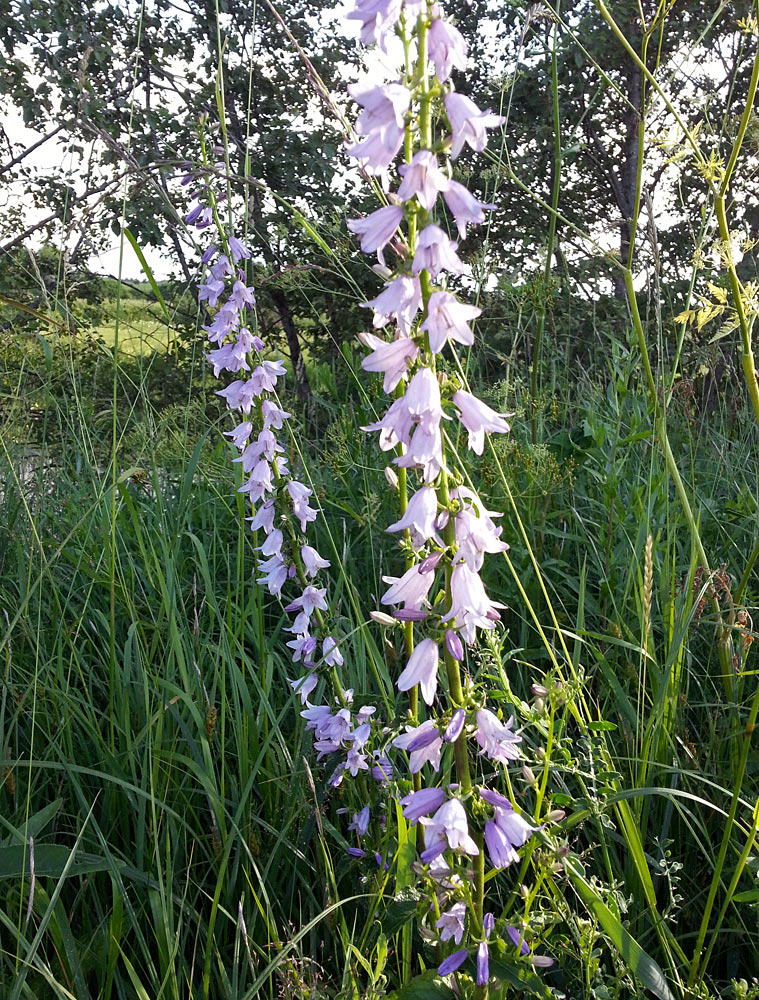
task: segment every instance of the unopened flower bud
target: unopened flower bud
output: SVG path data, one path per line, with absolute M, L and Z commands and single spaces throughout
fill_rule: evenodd
M 529 896 L 529 889 L 525 884 L 521 884 L 519 888 L 519 893 L 522 899 L 526 900 Z
M 525 764 L 522 768 L 522 776 L 525 781 L 528 785 L 533 786 L 536 784 L 536 779 L 534 774 L 532 770 Z
M 539 714 L 543 714 L 545 707 L 545 702 L 543 698 L 536 698 L 534 704 L 534 708 Z
M 386 480 L 391 488 L 391 489 L 396 490 L 398 489 L 398 478 L 394 469 L 390 466 L 386 466 L 384 469 L 384 473 Z
M 428 613 L 420 609 L 399 609 L 394 612 L 394 616 L 398 621 L 407 622 L 420 622 L 426 620 Z
M 445 632 L 445 643 L 448 651 L 454 660 L 461 661 L 464 657 L 464 649 L 460 638 L 457 633 L 450 629 Z
M 442 558 L 443 553 L 439 551 L 432 553 L 423 560 L 419 565 L 419 573 L 424 574 L 434 571 Z
M 550 811 L 545 817 L 545 822 L 550 823 L 555 823 L 559 822 L 565 818 L 566 814 L 565 810 L 559 809 L 555 809 Z
M 544 747 L 538 745 L 535 752 L 537 757 L 541 760 L 545 759 L 546 754 Z
M 563 864 L 559 861 L 555 861 L 550 867 L 550 871 L 555 874 L 563 871 Z
M 370 618 L 380 625 L 387 626 L 396 626 L 396 620 L 391 616 L 381 611 L 371 611 L 369 614 Z
M 445 730 L 443 737 L 443 742 L 455 742 L 462 732 L 466 719 L 466 712 L 460 708 L 453 713 L 451 720 Z
M 447 510 L 441 510 L 437 516 L 434 523 L 436 530 L 441 531 L 446 527 L 450 518 L 450 512 Z
M 556 853 L 556 857 L 561 859 L 566 858 L 569 854 L 569 847 L 566 845 L 562 845 L 557 849 Z
M 531 690 L 534 695 L 540 697 L 545 697 L 548 693 L 547 688 L 541 684 L 533 683 L 531 686 Z

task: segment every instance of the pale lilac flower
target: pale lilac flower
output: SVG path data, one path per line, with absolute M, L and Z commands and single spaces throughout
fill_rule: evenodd
M 379 328 L 386 325 L 391 319 L 395 319 L 401 336 L 408 336 L 411 330 L 414 318 L 421 307 L 422 301 L 421 287 L 417 276 L 401 275 L 386 285 L 383 291 L 374 299 L 361 304 L 362 307 L 370 307 L 374 309 L 373 326 Z
M 389 205 L 378 209 L 365 218 L 347 221 L 348 229 L 361 237 L 361 248 L 363 252 L 368 253 L 379 251 L 380 260 L 383 261 L 381 251 L 393 237 L 403 217 L 403 210 L 401 206 Z
M 208 264 L 215 255 L 218 249 L 217 245 L 211 244 L 203 253 L 201 257 L 201 263 L 204 265 Z
M 306 531 L 306 524 L 315 520 L 318 512 L 308 505 L 308 499 L 312 494 L 312 490 L 300 483 L 294 480 L 290 480 L 287 485 L 287 490 L 293 502 L 293 510 L 295 517 L 300 521 L 301 531 Z
M 495 924 L 495 919 L 492 913 L 488 912 L 483 917 L 483 929 L 487 938 L 489 938 L 494 928 Z
M 443 941 L 453 939 L 456 944 L 460 944 L 465 930 L 466 904 L 461 901 L 451 906 L 449 910 L 445 911 L 437 921 L 435 927 L 440 930 L 440 940 Z
M 501 126 L 506 119 L 487 110 L 483 113 L 468 97 L 452 91 L 444 99 L 447 115 L 453 132 L 451 154 L 452 159 L 456 159 L 466 143 L 475 151 L 482 151 L 487 143 L 486 129 Z
M 387 528 L 386 532 L 396 532 L 408 529 L 411 533 L 412 543 L 415 548 L 420 548 L 425 541 L 433 539 L 439 544 L 440 540 L 435 528 L 435 520 L 437 516 L 438 501 L 434 488 L 427 486 L 420 489 L 412 496 L 402 517 Z
M 383 576 L 383 582 L 392 584 L 381 598 L 381 603 L 393 605 L 403 603 L 404 607 L 419 610 L 426 598 L 434 579 L 434 574 L 420 574 L 418 565 L 414 565 L 404 573 L 401 578 Z
M 469 834 L 467 816 L 463 805 L 459 799 L 453 798 L 444 803 L 432 817 L 424 817 L 420 820 L 426 831 L 425 842 L 431 848 L 445 838 L 451 850 L 460 851 L 472 856 L 479 854 L 479 850 L 476 844 Z
M 447 81 L 454 67 L 460 70 L 465 70 L 468 50 L 464 39 L 458 30 L 442 18 L 433 21 L 428 31 L 428 50 L 429 56 L 435 67 L 436 76 L 441 83 Z
M 500 433 L 506 433 L 510 432 L 510 426 L 505 418 L 514 414 L 499 414 L 470 393 L 460 390 L 453 395 L 453 401 L 459 411 L 461 422 L 468 431 L 468 445 L 478 456 L 483 453 L 485 431 Z
M 346 147 L 345 151 L 348 156 L 363 161 L 364 168 L 368 174 L 375 175 L 385 174 L 395 158 L 403 142 L 404 136 L 404 130 L 394 126 L 390 126 L 384 130 L 373 133 L 353 145 Z
M 429 707 L 433 703 L 438 683 L 439 652 L 437 644 L 431 638 L 424 638 L 414 649 L 404 670 L 401 674 L 396 683 L 398 690 L 407 691 L 419 685 L 425 702 Z
M 303 633 L 285 644 L 293 650 L 292 657 L 294 663 L 300 662 L 302 656 L 304 659 L 314 651 L 317 640 L 307 633 Z
M 393 771 L 391 762 L 386 756 L 379 751 L 375 751 L 373 755 L 374 761 L 374 765 L 372 769 L 372 775 L 374 779 L 382 784 L 387 784 L 392 777 Z
M 276 382 L 279 377 L 286 375 L 286 369 L 282 361 L 278 360 L 274 362 L 268 361 L 263 361 L 253 372 L 250 381 L 255 384 L 256 388 L 255 395 L 258 396 L 264 391 L 273 392 L 276 388 Z
M 436 551 L 425 557 L 419 565 L 419 571 L 423 574 L 433 572 L 435 571 L 444 554 L 442 551 Z
M 262 499 L 267 492 L 273 492 L 274 486 L 271 465 L 264 459 L 260 459 L 254 467 L 249 478 L 237 491 L 243 493 L 247 492 L 251 503 L 255 503 Z
M 330 667 L 342 665 L 344 661 L 342 656 L 333 637 L 328 636 L 324 638 L 322 646 L 322 655 L 325 663 Z
M 271 428 L 275 430 L 281 429 L 285 420 L 289 419 L 291 414 L 283 410 L 273 401 L 268 399 L 264 399 L 261 404 L 262 410 L 262 415 L 265 429 Z
M 494 612 L 496 608 L 501 608 L 505 605 L 490 600 L 486 593 L 480 577 L 464 563 L 460 563 L 453 568 L 451 576 L 451 610 L 442 618 L 442 622 L 455 619 L 456 628 L 463 633 L 465 641 L 470 644 L 474 641 L 477 627 L 487 630 L 495 628 Z
M 381 132 L 389 127 L 400 130 L 402 134 L 405 127 L 404 117 L 410 105 L 411 95 L 406 87 L 398 83 L 370 87 L 363 87 L 357 83 L 348 86 L 348 93 L 364 110 L 359 114 L 355 128 L 359 135 L 367 136 L 375 132 Z
M 309 617 L 315 609 L 327 611 L 328 607 L 325 597 L 326 593 L 326 588 L 317 588 L 312 585 L 309 585 L 304 588 L 302 595 L 286 605 L 286 610 L 291 611 L 301 609 Z
M 506 807 L 495 807 L 495 823 L 514 847 L 522 846 L 537 830 L 520 816 L 510 805 Z
M 468 954 L 467 949 L 461 949 L 448 956 L 438 967 L 438 974 L 444 978 L 457 971 L 467 958 Z
M 352 777 L 356 777 L 360 770 L 368 770 L 369 766 L 365 755 L 355 748 L 351 748 L 347 753 L 345 765 L 345 770 L 349 771 Z
M 427 317 L 420 327 L 428 333 L 430 349 L 433 353 L 441 352 L 449 338 L 467 346 L 474 344 L 474 334 L 467 323 L 481 315 L 481 309 L 461 302 L 453 295 L 445 291 L 432 292 L 429 300 Z
M 425 483 L 434 482 L 443 468 L 442 439 L 439 423 L 427 420 L 419 423 L 411 438 L 404 455 L 393 460 L 399 467 L 420 469 Z
M 268 557 L 274 555 L 281 556 L 281 550 L 283 542 L 283 532 L 279 529 L 275 529 L 267 536 L 264 542 L 258 549 L 264 556 Z
M 228 300 L 233 303 L 239 311 L 246 307 L 252 308 L 255 303 L 255 298 L 252 290 L 247 287 L 243 281 L 237 280 L 234 284 Z
M 362 43 L 367 46 L 377 43 L 384 52 L 388 35 L 393 33 L 396 24 L 400 16 L 402 8 L 402 0 L 357 0 L 355 8 L 345 16 L 350 20 L 357 20 L 361 23 L 360 38 Z
M 362 360 L 361 366 L 365 371 L 378 372 L 384 372 L 383 388 L 386 393 L 391 393 L 402 379 L 406 376 L 409 364 L 416 360 L 419 348 L 411 338 L 401 338 L 391 341 L 386 341 L 366 332 L 359 335 L 359 339 L 373 352 Z
M 475 738 L 485 754 L 493 760 L 499 761 L 505 764 L 518 758 L 517 744 L 521 743 L 522 738 L 511 730 L 515 721 L 512 715 L 505 725 L 491 712 L 486 709 L 481 709 L 476 712 L 477 729 L 475 733 Z
M 412 273 L 417 274 L 426 269 L 433 281 L 441 271 L 445 270 L 453 274 L 462 274 L 467 269 L 455 252 L 458 244 L 451 240 L 440 227 L 430 223 L 420 232 L 417 242 L 417 247 L 412 266 Z
M 368 425 L 364 425 L 360 428 L 366 432 L 380 430 L 379 445 L 382 451 L 388 451 L 400 443 L 407 443 L 414 421 L 408 410 L 405 397 L 394 401 L 380 420 Z
M 433 720 L 427 720 L 418 727 L 406 727 L 406 733 L 399 736 L 391 744 L 398 749 L 408 750 L 410 745 L 419 739 L 420 735 L 431 733 L 434 729 L 435 737 L 432 742 L 416 750 L 410 752 L 409 767 L 412 774 L 419 772 L 425 763 L 430 763 L 434 770 L 440 770 L 440 757 L 443 744 Z
M 365 836 L 368 831 L 370 820 L 370 807 L 366 806 L 358 813 L 354 813 L 351 822 L 348 827 L 349 830 L 355 830 L 359 836 Z
M 443 193 L 445 201 L 456 222 L 460 238 L 464 239 L 466 235 L 466 224 L 478 224 L 485 221 L 484 210 L 495 210 L 496 205 L 481 202 L 463 185 L 458 182 L 451 180 Z
M 404 178 L 397 192 L 398 198 L 402 201 L 408 201 L 415 196 L 422 207 L 430 212 L 434 206 L 438 193 L 447 189 L 449 181 L 439 168 L 437 162 L 437 157 L 429 150 L 424 149 L 417 152 L 409 164 L 404 164 L 399 167 L 399 174 Z
M 252 431 L 252 423 L 249 421 L 244 421 L 236 426 L 232 431 L 224 432 L 224 436 L 229 437 L 237 448 L 241 450 L 245 448 L 246 442 Z
M 322 558 L 316 549 L 308 545 L 301 546 L 301 556 L 306 574 L 313 579 L 320 569 L 326 568 L 331 565 L 330 561 Z
M 234 274 L 234 269 L 226 255 L 222 255 L 211 267 L 211 272 L 214 278 L 219 279 L 219 280 Z
M 508 550 L 508 544 L 500 539 L 503 528 L 496 525 L 479 503 L 477 506 L 465 505 L 455 516 L 455 533 L 457 548 L 454 564 L 464 561 L 475 572 L 479 571 L 483 564 L 485 553 L 494 554 Z
M 498 869 L 508 867 L 511 863 L 519 860 L 519 856 L 511 843 L 499 826 L 489 819 L 485 824 L 484 837 L 485 842 L 492 865 Z
M 222 292 L 224 291 L 225 285 L 223 281 L 213 278 L 200 286 L 198 294 L 198 302 L 207 301 L 210 307 L 215 307 Z
M 426 816 L 438 809 L 445 802 L 446 794 L 442 788 L 423 788 L 417 791 L 412 792 L 398 801 L 403 808 L 403 815 L 410 825 L 414 825 L 422 816 Z
M 249 519 L 251 522 L 251 530 L 263 529 L 268 534 L 273 528 L 275 514 L 274 497 L 265 501 L 257 510 L 254 516 Z
M 476 958 L 476 984 L 479 986 L 487 985 L 489 978 L 489 956 L 488 945 L 486 941 L 482 941 L 478 946 Z
M 239 240 L 235 237 L 230 235 L 228 238 L 229 249 L 235 264 L 239 263 L 240 260 L 251 258 L 251 251 Z
M 272 557 L 259 563 L 258 568 L 263 575 L 257 578 L 256 582 L 266 586 L 270 594 L 278 597 L 287 579 L 287 565 L 281 557 L 273 556 Z
M 307 700 L 309 695 L 317 685 L 318 681 L 318 676 L 313 672 L 295 680 L 289 680 L 289 683 L 295 693 L 300 696 L 302 704 L 307 704 Z
M 242 370 L 249 371 L 250 367 L 244 356 L 240 357 L 235 344 L 227 344 L 216 350 L 204 354 L 205 358 L 212 364 L 214 377 L 218 377 L 221 370 L 225 370 L 233 373 Z
M 367 852 L 359 848 L 349 847 L 346 852 L 351 856 L 360 859 L 364 858 Z M 332 781 L 330 782 L 335 788 L 340 783 L 342 779 L 339 781 Z M 333 774 L 333 779 L 335 777 Z

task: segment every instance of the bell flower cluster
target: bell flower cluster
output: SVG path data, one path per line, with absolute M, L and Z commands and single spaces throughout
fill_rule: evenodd
M 495 938 L 505 943 L 509 930 L 484 909 L 485 866 L 507 869 L 539 828 L 492 784 L 520 757 L 521 740 L 512 717 L 505 720 L 487 704 L 487 693 L 465 674 L 466 647 L 477 647 L 480 632 L 497 630 L 504 605 L 488 593 L 481 575 L 486 556 L 507 551 L 498 512 L 489 509 L 452 459 L 451 442 L 463 442 L 475 456 L 482 456 L 487 435 L 509 433 L 509 414 L 496 412 L 461 382 L 451 361 L 457 347 L 472 347 L 480 307 L 465 300 L 467 267 L 450 232 L 465 240 L 469 228 L 483 223 L 497 206 L 479 200 L 454 176 L 455 162 L 466 150 L 483 151 L 490 131 L 505 123 L 501 115 L 482 109 L 455 89 L 456 75 L 467 68 L 466 40 L 433 0 L 357 0 L 347 18 L 359 21 L 361 41 L 388 53 L 394 35 L 405 51 L 405 69 L 396 81 L 348 88 L 360 109 L 355 129 L 360 139 L 345 150 L 366 172 L 382 178 L 386 203 L 364 217 L 347 221 L 363 252 L 377 257 L 376 270 L 385 286 L 361 306 L 372 312 L 372 330 L 359 336 L 366 349 L 363 370 L 382 375 L 384 391 L 393 397 L 383 414 L 365 427 L 406 480 L 405 506 L 386 532 L 402 535 L 407 567 L 397 576 L 388 576 L 380 600 L 406 628 L 405 657 L 395 678 L 396 689 L 413 695 L 411 715 L 390 745 L 405 757 L 405 766 L 396 761 L 399 791 L 405 771 L 413 788 L 399 799 L 407 823 L 419 827 L 417 866 L 433 888 L 439 916 L 428 933 L 444 954 L 437 971 L 443 977 L 458 971 L 469 956 L 474 959 L 474 996 L 486 997 L 490 978 L 489 950 Z M 445 783 L 453 761 L 456 781 Z M 463 891 L 474 872 L 474 892 Z M 416 691 L 426 707 L 419 713 Z

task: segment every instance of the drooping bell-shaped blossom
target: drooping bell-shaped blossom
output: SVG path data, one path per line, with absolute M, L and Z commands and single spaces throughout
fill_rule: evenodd
M 440 539 L 435 527 L 435 522 L 438 510 L 437 496 L 433 487 L 425 486 L 415 492 L 409 501 L 406 510 L 400 519 L 384 529 L 388 532 L 410 531 L 412 544 L 415 548 L 419 548 L 428 540 L 433 539 L 440 545 Z
M 309 577 L 314 578 L 320 569 L 327 568 L 331 565 L 330 561 L 322 558 L 316 549 L 308 545 L 301 546 L 301 556 L 305 572 Z
M 392 392 L 401 380 L 406 376 L 409 365 L 415 361 L 420 349 L 412 339 L 403 337 L 392 341 L 386 341 L 369 333 L 365 332 L 359 335 L 359 339 L 373 352 L 362 360 L 361 366 L 365 371 L 384 372 L 383 388 L 386 393 Z
M 456 28 L 444 19 L 438 18 L 433 21 L 428 32 L 428 50 L 429 58 L 433 63 L 438 80 L 443 83 L 448 80 L 454 67 L 463 71 L 466 67 L 468 49 L 464 38 Z
M 453 568 L 451 576 L 451 609 L 441 620 L 445 622 L 455 619 L 456 627 L 463 635 L 466 642 L 470 645 L 475 640 L 477 628 L 488 630 L 495 628 L 495 623 L 500 617 L 495 609 L 505 607 L 498 602 L 491 601 L 478 574 L 470 569 L 465 563 L 460 563 Z
M 388 37 L 393 33 L 401 14 L 402 6 L 402 0 L 357 0 L 354 10 L 350 11 L 345 17 L 349 20 L 356 20 L 360 22 L 360 41 L 367 46 L 376 44 L 385 52 Z
M 452 953 L 438 965 L 438 974 L 444 978 L 456 972 L 466 960 L 468 956 L 468 950 L 465 948 Z
M 288 574 L 288 566 L 280 556 L 272 556 L 272 557 L 259 563 L 258 569 L 263 575 L 257 578 L 256 582 L 266 587 L 270 594 L 277 596 L 281 595 L 282 588 L 287 580 Z
M 382 131 L 374 132 L 365 138 L 354 144 L 347 147 L 345 151 L 347 155 L 362 162 L 365 171 L 371 175 L 384 175 L 395 159 L 403 142 L 404 130 L 396 128 L 391 126 Z
M 409 108 L 411 99 L 410 91 L 400 83 L 392 83 L 368 87 L 357 84 L 348 85 L 348 93 L 363 109 L 356 120 L 355 129 L 359 135 L 366 136 L 389 129 L 403 133 L 405 128 L 405 115 Z
M 435 811 L 442 805 L 446 798 L 446 794 L 442 788 L 423 788 L 407 795 L 399 800 L 399 804 L 403 807 L 403 815 L 410 825 L 415 825 L 422 816 L 426 816 Z
M 353 814 L 352 821 L 347 828 L 350 830 L 355 830 L 359 836 L 365 836 L 368 831 L 370 820 L 370 806 L 365 806 L 359 813 Z
M 273 392 L 276 388 L 277 379 L 286 375 L 286 369 L 282 361 L 278 360 L 273 362 L 269 361 L 264 361 L 254 369 L 250 380 L 256 388 L 255 394 L 258 396 L 263 392 Z
M 495 807 L 495 821 L 497 826 L 505 835 L 514 847 L 520 847 L 536 832 L 536 828 L 525 820 L 510 805 L 507 807 Z
M 309 506 L 308 499 L 312 494 L 313 490 L 294 480 L 290 480 L 287 485 L 287 490 L 292 500 L 293 506 L 293 513 L 300 523 L 301 531 L 306 531 L 306 524 L 315 520 L 318 512 Z
M 291 414 L 283 410 L 272 400 L 265 399 L 261 403 L 263 422 L 264 428 L 276 430 L 281 429 L 284 425 L 284 421 L 290 418 Z
M 223 280 L 212 278 L 200 286 L 198 294 L 198 302 L 208 301 L 208 306 L 212 308 L 216 306 L 220 295 L 222 294 L 225 288 L 225 284 Z
M 507 551 L 509 547 L 507 543 L 501 540 L 502 527 L 495 524 L 488 515 L 479 512 L 474 506 L 465 506 L 455 515 L 455 532 L 457 548 L 453 563 L 464 562 L 476 573 L 482 568 L 485 553 L 494 554 Z
M 440 940 L 444 942 L 451 939 L 457 944 L 461 944 L 465 929 L 466 905 L 463 901 L 459 901 L 451 906 L 448 910 L 443 912 L 435 924 L 435 926 L 440 932 Z
M 394 401 L 379 421 L 360 427 L 365 431 L 380 431 L 379 444 L 382 451 L 387 451 L 395 447 L 400 443 L 407 443 L 414 421 L 408 410 L 404 397 Z
M 472 856 L 479 854 L 479 849 L 469 833 L 468 822 L 465 808 L 459 799 L 453 798 L 443 804 L 432 817 L 424 817 L 419 820 L 425 828 L 425 841 L 430 849 L 443 840 L 447 841 L 448 847 L 455 851 L 460 851 Z
M 481 202 L 463 185 L 451 179 L 443 194 L 445 201 L 455 220 L 460 238 L 464 239 L 466 235 L 466 224 L 479 224 L 485 221 L 485 210 L 493 210 L 497 207 L 493 204 Z
M 292 659 L 295 663 L 300 662 L 301 658 L 305 659 L 312 654 L 318 641 L 307 633 L 304 634 L 296 636 L 296 638 L 287 642 L 286 645 L 292 649 Z
M 301 703 L 305 705 L 309 695 L 317 685 L 318 681 L 318 675 L 313 672 L 295 680 L 289 680 L 289 683 L 294 692 L 298 694 L 301 699 Z
M 529 948 L 522 933 L 515 927 L 507 925 L 505 929 L 510 939 L 521 955 L 525 955 L 529 954 Z
M 478 946 L 476 956 L 476 984 L 479 986 L 484 986 L 488 984 L 489 978 L 489 950 L 487 941 L 481 941 Z
M 402 201 L 408 201 L 415 196 L 422 207 L 428 211 L 432 211 L 439 192 L 444 192 L 449 184 L 449 180 L 439 168 L 436 155 L 429 150 L 423 149 L 416 153 L 410 163 L 399 166 L 399 172 L 403 180 L 397 191 L 398 198 Z
M 458 410 L 461 422 L 468 432 L 468 446 L 478 455 L 482 454 L 484 446 L 484 436 L 486 431 L 490 433 L 508 433 L 511 427 L 505 418 L 514 414 L 499 414 L 480 400 L 475 396 L 463 390 L 459 390 L 453 396 L 453 401 Z
M 264 459 L 260 459 L 256 464 L 252 470 L 249 479 L 242 486 L 238 488 L 238 492 L 247 493 L 251 503 L 256 503 L 264 497 L 267 492 L 273 492 L 274 486 L 272 469 L 269 463 Z
M 241 450 L 245 448 L 247 439 L 249 438 L 254 427 L 250 421 L 244 421 L 239 424 L 231 431 L 224 432 L 224 436 L 229 437 L 234 445 Z
M 381 597 L 381 603 L 390 605 L 403 604 L 405 608 L 419 610 L 424 602 L 431 587 L 434 579 L 434 574 L 423 574 L 419 572 L 419 565 L 413 565 L 399 578 L 383 576 L 383 581 L 392 585 Z
M 286 607 L 286 611 L 302 610 L 309 618 L 315 609 L 326 611 L 328 607 L 326 600 L 326 588 L 318 588 L 311 585 L 307 585 L 300 596 L 291 602 Z
M 477 729 L 474 737 L 482 749 L 481 752 L 485 754 L 492 760 L 500 761 L 505 764 L 519 758 L 518 745 L 523 739 L 513 731 L 514 719 L 512 715 L 504 725 L 491 711 L 485 709 L 479 709 L 476 714 Z
M 507 837 L 494 821 L 488 820 L 485 825 L 484 836 L 485 843 L 491 862 L 495 868 L 504 868 L 519 860 L 519 855 Z
M 406 732 L 394 739 L 392 745 L 396 748 L 409 751 L 409 768 L 412 774 L 419 772 L 425 763 L 430 763 L 434 770 L 440 770 L 440 759 L 443 743 L 436 726 L 432 720 L 427 720 L 418 727 L 406 727 Z M 433 736 L 432 741 L 414 750 L 410 750 L 410 745 L 419 742 L 419 737 L 429 735 Z
M 361 304 L 362 307 L 369 307 L 374 310 L 373 325 L 376 329 L 385 326 L 392 318 L 396 321 L 399 333 L 406 338 L 411 331 L 414 319 L 422 304 L 422 296 L 419 278 L 409 275 L 401 275 L 385 286 L 382 292 L 374 299 Z
M 234 284 L 228 300 L 233 303 L 238 310 L 245 308 L 252 308 L 255 303 L 255 298 L 252 290 L 246 286 L 242 280 L 238 280 Z
M 283 532 L 279 529 L 275 529 L 267 536 L 264 542 L 258 549 L 266 557 L 274 555 L 281 556 L 281 552 L 284 539 Z
M 457 255 L 456 251 L 458 244 L 450 239 L 441 228 L 433 224 L 429 224 L 419 233 L 416 252 L 412 264 L 412 273 L 417 274 L 426 269 L 434 281 L 441 271 L 447 271 L 453 274 L 463 274 L 467 268 Z
M 376 210 L 363 219 L 349 220 L 347 224 L 349 229 L 361 237 L 360 247 L 364 253 L 372 253 L 379 250 L 380 261 L 383 261 L 381 251 L 393 237 L 403 217 L 403 206 L 389 205 Z
M 372 777 L 382 785 L 388 784 L 392 778 L 393 772 L 392 764 L 388 757 L 379 751 L 374 751 L 373 758 Z
M 435 482 L 443 467 L 442 436 L 439 423 L 428 419 L 419 423 L 412 436 L 408 447 L 403 455 L 393 460 L 399 467 L 420 469 L 424 483 Z
M 400 691 L 407 691 L 419 685 L 425 702 L 429 707 L 433 703 L 438 684 L 439 652 L 437 644 L 431 638 L 424 638 L 414 649 L 405 668 L 397 680 L 396 685 Z
M 242 259 L 249 259 L 251 256 L 251 252 L 249 248 L 234 236 L 230 235 L 228 238 L 228 242 L 230 253 L 235 264 L 239 263 Z
M 264 458 L 267 462 L 271 462 L 276 458 L 277 454 L 283 452 L 283 447 L 278 441 L 275 435 L 269 430 L 262 430 L 255 441 L 251 441 L 245 448 L 239 458 L 233 460 L 233 464 L 242 463 L 243 470 L 246 474 L 250 473 L 259 459 Z
M 505 118 L 490 111 L 481 111 L 471 99 L 462 94 L 451 92 L 444 99 L 446 111 L 452 130 L 452 140 L 451 157 L 456 160 L 466 142 L 474 151 L 482 151 L 487 143 L 486 129 L 498 127 L 505 122 Z
M 430 349 L 433 353 L 441 353 L 448 339 L 454 340 L 466 346 L 471 346 L 474 342 L 474 335 L 468 323 L 481 315 L 481 309 L 459 301 L 454 295 L 445 291 L 437 291 L 432 293 L 429 299 L 427 317 L 420 327 L 428 333 Z
M 343 657 L 338 647 L 335 638 L 328 636 L 324 638 L 322 646 L 322 656 L 325 663 L 330 667 L 341 666 L 344 662 Z
M 257 510 L 254 516 L 249 519 L 251 524 L 251 530 L 257 530 L 262 529 L 268 534 L 273 528 L 274 520 L 276 512 L 274 499 L 270 498 L 263 503 Z
M 250 367 L 244 355 L 241 358 L 235 344 L 227 344 L 216 350 L 205 353 L 205 357 L 212 364 L 214 377 L 218 377 L 221 370 L 229 371 L 233 373 L 241 370 L 249 371 Z

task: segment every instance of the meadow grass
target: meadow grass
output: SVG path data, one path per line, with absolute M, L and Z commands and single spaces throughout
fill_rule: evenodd
M 30 342 L 5 365 L 0 528 L 1 689 L 0 694 L 0 994 L 9 998 L 141 998 L 379 996 L 399 980 L 396 936 L 416 909 L 413 894 L 390 900 L 387 874 L 346 859 L 339 790 L 327 794 L 287 680 L 286 614 L 252 582 L 255 540 L 245 523 L 221 418 L 193 358 L 181 370 L 187 395 L 163 406 L 148 382 L 161 356 L 124 357 L 117 372 L 116 474 L 110 461 L 112 409 L 101 412 L 76 350 L 61 343 L 51 354 Z M 759 968 L 754 812 L 758 762 L 750 747 L 757 687 L 751 660 L 751 585 L 736 594 L 743 565 L 757 538 L 755 429 L 721 397 L 714 412 L 672 406 L 668 431 L 709 552 L 724 569 L 711 581 L 704 576 L 659 450 L 632 354 L 622 349 L 607 371 L 571 384 L 559 377 L 538 412 L 538 445 L 531 445 L 528 390 L 517 380 L 490 390 L 518 410 L 513 433 L 469 468 L 489 506 L 505 510 L 511 551 L 490 570 L 489 589 L 508 606 L 502 632 L 470 658 L 470 671 L 488 679 L 495 701 L 516 714 L 529 749 L 547 748 L 535 780 L 566 810 L 567 864 L 549 869 L 537 841 L 525 851 L 522 872 L 540 870 L 529 907 L 547 931 L 557 969 L 518 988 L 540 992 L 545 983 L 569 996 L 642 997 L 662 970 L 672 995 L 737 996 Z M 376 391 L 359 401 L 336 365 L 311 368 L 316 394 L 313 440 L 291 442 L 291 460 L 313 484 L 321 509 L 315 545 L 332 560 L 331 583 L 347 639 L 345 685 L 394 703 L 392 629 L 381 639 L 367 617 L 395 557 L 378 539 L 394 508 L 379 458 L 357 428 L 370 417 Z M 720 673 L 710 587 L 731 623 L 735 668 L 730 679 Z M 523 906 L 510 881 L 494 880 L 489 890 L 506 913 Z M 536 681 L 551 692 L 538 702 L 530 690 Z M 377 906 L 391 906 L 379 924 Z

